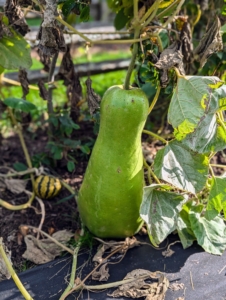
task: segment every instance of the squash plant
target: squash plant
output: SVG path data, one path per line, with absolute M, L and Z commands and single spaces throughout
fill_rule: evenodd
M 100 132 L 93 150 L 78 198 L 78 205 L 82 220 L 89 230 L 99 237 L 116 238 L 134 235 L 144 221 L 151 241 L 156 247 L 171 233 L 176 230 L 184 248 L 189 247 L 196 240 L 208 252 L 215 254 L 222 254 L 226 247 L 226 229 L 224 220 L 226 215 L 226 177 L 215 177 L 211 160 L 216 153 L 226 148 L 226 126 L 224 112 L 226 105 L 226 86 L 224 82 L 224 72 L 219 72 L 220 78 L 214 75 L 208 76 L 199 75 L 211 55 L 224 55 L 222 38 L 225 28 L 219 19 L 224 20 L 224 11 L 212 2 L 208 4 L 218 15 L 210 14 L 211 20 L 193 49 L 192 34 L 197 23 L 208 21 L 199 17 L 209 8 L 203 8 L 195 1 L 190 5 L 184 1 L 171 0 L 165 1 L 120 1 L 108 0 L 109 7 L 116 12 L 115 25 L 118 30 L 126 26 L 134 35 L 131 61 L 124 85 L 110 88 L 105 94 L 101 103 Z M 144 132 L 162 141 L 165 145 L 157 154 L 152 165 L 144 161 L 144 167 L 148 173 L 149 185 L 144 187 L 142 182 L 141 133 L 148 114 L 152 112 L 159 96 L 164 98 L 170 88 L 172 90 L 168 113 L 168 122 L 173 128 L 173 137 L 170 141 L 144 129 Z M 136 62 L 136 88 L 130 87 L 130 78 Z M 151 103 L 147 107 L 147 100 L 142 90 L 149 96 Z

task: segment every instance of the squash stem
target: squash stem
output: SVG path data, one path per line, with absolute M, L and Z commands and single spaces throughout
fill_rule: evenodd
M 129 90 L 130 83 L 130 79 L 133 71 L 134 69 L 136 59 L 138 51 L 138 43 L 134 43 L 133 48 L 131 60 L 130 62 L 126 76 L 124 87 L 125 90 Z M 135 30 L 134 35 L 134 39 L 138 39 L 140 34 L 140 27 L 137 27 Z
M 18 277 L 13 268 L 7 256 L 3 247 L 3 242 L 1 237 L 0 240 L 0 254 L 2 257 L 8 270 L 16 285 L 23 296 L 26 300 L 31 300 L 33 299 L 29 293 L 27 291 Z
M 0 200 L 0 206 L 1 206 L 9 210 L 15 210 L 13 211 L 25 209 L 30 207 L 35 197 L 35 193 L 33 192 L 27 203 L 19 205 L 13 205 L 9 203 L 8 202 L 1 199 Z
M 153 137 L 158 140 L 163 142 L 164 144 L 168 144 L 168 141 L 163 138 L 160 136 L 152 132 L 147 130 L 143 130 L 142 133 L 147 134 Z
M 18 123 L 15 117 L 14 116 L 13 112 L 11 108 L 8 108 L 8 111 L 13 125 L 16 127 L 17 131 L 20 141 L 25 157 L 27 164 L 30 169 L 32 169 L 32 164 L 28 150 L 26 146 L 26 144 L 23 135 L 21 127 Z M 33 188 L 34 186 L 35 181 L 34 179 L 34 175 L 32 174 L 30 174 L 31 181 L 32 183 Z
M 79 237 L 78 243 L 74 250 L 73 259 L 71 274 L 69 283 L 67 287 L 61 296 L 59 300 L 64 299 L 64 296 L 67 295 L 74 286 L 76 274 L 77 264 L 77 260 L 78 254 L 82 244 L 82 238 L 84 235 L 84 227 L 82 227 L 80 234 L 80 239 Z
M 149 108 L 148 114 L 150 114 L 154 107 L 158 99 L 160 93 L 161 87 L 162 86 L 158 85 L 156 93 L 154 98 Z

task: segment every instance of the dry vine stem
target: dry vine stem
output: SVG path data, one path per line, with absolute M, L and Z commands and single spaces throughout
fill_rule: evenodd
M 33 300 L 33 299 L 24 287 L 14 270 L 11 264 L 8 259 L 6 254 L 4 250 L 3 244 L 3 240 L 4 239 L 0 238 L 0 255 L 2 256 L 7 268 L 15 283 L 17 287 L 23 296 L 26 300 Z

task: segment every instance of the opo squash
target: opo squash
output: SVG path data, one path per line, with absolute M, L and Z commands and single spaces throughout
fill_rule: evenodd
M 49 199 L 55 197 L 60 191 L 62 187 L 61 183 L 59 179 L 55 178 L 45 175 L 41 175 L 36 178 L 34 187 L 35 193 L 39 198 L 44 199 Z
M 106 91 L 101 102 L 100 113 L 100 128 L 98 136 L 92 152 L 78 196 L 78 206 L 81 218 L 83 222 L 93 234 L 99 237 L 106 238 L 120 238 L 131 236 L 138 231 L 142 223 L 139 217 L 139 209 L 142 199 L 143 183 L 143 160 L 141 144 L 141 135 L 148 112 L 148 99 L 142 90 L 138 88 L 132 88 L 124 91 L 123 86 L 113 86 Z

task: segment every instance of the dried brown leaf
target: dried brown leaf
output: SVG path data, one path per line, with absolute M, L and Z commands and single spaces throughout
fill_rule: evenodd
M 36 264 L 42 264 L 50 261 L 54 259 L 55 259 L 55 257 L 60 255 L 62 251 L 62 248 L 54 243 L 52 240 L 46 239 L 39 240 L 33 236 L 32 235 L 28 235 L 24 238 L 26 245 L 27 249 L 22 256 L 27 259 L 35 263 Z M 69 231 L 65 230 L 62 230 L 55 233 L 54 233 L 52 237 L 56 239 L 58 241 L 63 244 L 67 243 L 73 235 L 74 234 Z
M 20 82 L 22 87 L 23 93 L 23 94 L 22 98 L 26 99 L 26 96 L 29 92 L 29 83 L 30 85 L 28 78 L 27 79 L 27 74 L 26 70 L 22 69 L 20 69 L 18 75 L 19 82 Z
M 70 53 L 70 47 L 67 47 L 67 50 L 63 57 L 60 68 L 59 73 L 60 77 L 64 79 L 64 85 L 67 86 L 67 96 L 71 107 L 70 116 L 74 122 L 77 122 L 77 120 L 80 114 L 79 109 L 79 102 L 81 101 L 82 97 L 82 88 L 78 74 L 75 71 L 73 62 Z
M 93 115 L 94 111 L 99 108 L 101 99 L 99 95 L 95 93 L 91 85 L 92 85 L 92 81 L 88 76 L 88 78 L 85 83 L 86 83 L 87 89 L 87 98 L 90 114 Z
M 196 61 L 197 59 L 200 63 L 200 67 L 204 66 L 208 58 L 209 57 L 214 53 L 219 51 L 223 49 L 223 45 L 222 38 L 220 32 L 221 25 L 220 21 L 218 17 L 217 16 L 214 20 L 210 20 L 207 26 L 206 32 L 200 41 L 194 52 L 196 56 Z
M 50 56 L 45 55 L 39 48 L 38 51 L 37 51 L 40 58 L 40 61 L 44 66 L 43 70 L 46 72 L 49 72 L 50 68 L 51 62 Z
M 120 241 L 120 242 L 112 240 L 113 241 L 106 242 L 106 241 L 104 242 L 100 239 L 96 238 L 97 240 L 102 242 L 103 244 L 98 248 L 97 252 L 94 256 L 93 258 L 93 262 L 102 263 L 102 262 L 104 259 L 104 257 L 103 257 L 106 251 L 107 250 L 111 252 L 117 250 L 115 249 L 120 248 L 118 252 L 121 253 L 126 253 L 128 249 L 130 249 L 137 246 L 140 246 L 140 242 L 134 237 L 130 238 L 126 238 L 125 241 Z
M 10 279 L 11 277 L 11 276 L 6 266 L 5 262 L 2 257 L 0 253 L 0 281 L 7 279 Z M 11 257 L 11 251 L 8 250 L 8 249 L 3 242 L 3 240 L 0 236 L 0 243 L 1 243 L 3 248 L 10 263 L 12 264 Z
M 166 87 L 169 81 L 168 74 L 168 70 L 173 67 L 179 68 L 178 69 L 181 75 L 185 75 L 185 73 L 183 65 L 183 56 L 181 50 L 181 43 L 178 41 L 176 41 L 172 44 L 162 52 L 158 61 L 155 65 L 158 69 L 162 70 L 161 76 L 160 79 L 161 85 L 162 87 Z
M 176 252 L 174 251 L 173 250 L 169 248 L 170 249 L 168 249 L 164 251 L 162 251 L 162 255 L 165 257 L 170 257 Z
M 38 82 L 39 92 L 40 97 L 41 97 L 45 100 L 49 101 L 50 98 L 49 95 L 48 89 L 46 88 L 43 80 L 39 80 Z
M 169 287 L 170 290 L 175 291 L 181 290 L 184 289 L 184 284 L 182 283 L 178 283 L 174 282 L 176 283 L 171 284 Z
M 184 61 L 187 63 L 189 63 L 192 61 L 193 55 L 193 47 L 191 30 L 189 22 L 186 20 L 183 24 L 183 26 L 180 34 L 181 48 L 182 53 Z
M 147 270 L 141 269 L 137 269 L 129 272 L 123 280 L 134 278 L 134 281 L 127 283 L 123 284 L 109 296 L 114 297 L 120 297 L 124 296 L 125 297 L 138 298 L 145 297 L 146 300 L 165 300 L 165 294 L 169 286 L 169 282 L 167 278 L 163 274 L 159 272 L 151 272 Z M 157 282 L 149 283 L 144 280 L 157 279 Z
M 100 268 L 99 271 L 97 271 L 93 272 L 92 276 L 92 280 L 103 281 L 107 281 L 110 275 L 109 272 L 109 268 L 107 267 L 108 263 L 103 264 Z
M 22 35 L 24 36 L 24 35 L 31 30 L 29 28 L 24 17 L 24 14 L 21 8 L 18 0 L 6 0 L 5 7 L 5 14 L 8 18 L 9 22 L 9 25 L 12 25 L 13 28 Z
M 37 39 L 40 40 L 38 47 L 43 54 L 43 55 L 51 57 L 52 56 L 60 51 L 65 52 L 66 50 L 66 46 L 64 38 L 63 33 L 60 27 L 57 26 L 55 22 L 52 26 L 46 27 L 48 26 L 43 27 L 45 26 L 40 27 L 39 34 L 38 32 Z
M 9 190 L 13 193 L 15 194 L 19 194 L 25 191 L 26 187 L 28 181 L 27 180 L 13 179 L 5 179 L 4 181 L 8 190 Z

